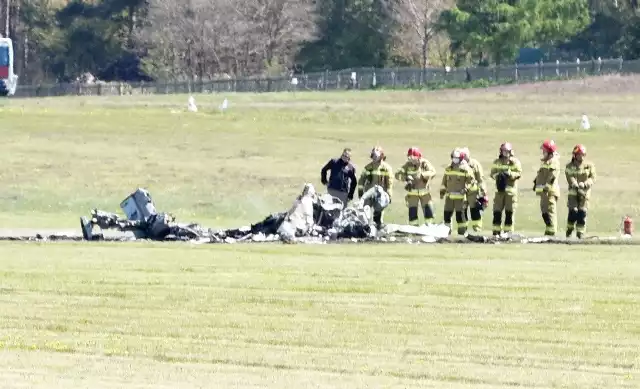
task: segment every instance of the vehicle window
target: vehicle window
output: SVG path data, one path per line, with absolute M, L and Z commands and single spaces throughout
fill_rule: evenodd
M 9 66 L 9 48 L 7 47 L 0 47 L 0 66 Z

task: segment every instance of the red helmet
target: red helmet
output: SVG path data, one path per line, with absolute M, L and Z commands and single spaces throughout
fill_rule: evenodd
M 555 153 L 557 150 L 557 146 L 553 140 L 545 140 L 542 145 L 541 148 L 542 150 L 547 152 L 548 153 Z
M 573 152 L 571 152 L 575 155 L 586 155 L 586 147 L 580 143 L 573 148 Z
M 412 147 L 408 149 L 407 153 L 407 157 L 421 158 L 422 156 L 421 151 L 416 147 Z

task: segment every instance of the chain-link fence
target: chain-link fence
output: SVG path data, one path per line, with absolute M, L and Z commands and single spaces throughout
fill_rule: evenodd
M 640 73 L 640 60 L 626 61 L 619 59 L 609 59 L 567 63 L 546 63 L 492 67 L 457 68 L 453 69 L 443 68 L 388 68 L 382 69 L 364 68 L 301 74 L 288 77 L 259 77 L 236 79 L 226 79 L 190 82 L 166 82 L 140 83 L 102 82 L 90 84 L 76 83 L 45 85 L 20 85 L 14 97 L 33 97 L 91 95 L 109 96 L 114 95 L 240 92 L 323 91 L 355 89 L 360 90 L 376 88 L 396 89 L 442 87 L 448 85 L 462 87 L 466 84 L 481 82 L 491 83 L 528 82 L 555 79 L 566 79 L 592 75 L 631 73 Z

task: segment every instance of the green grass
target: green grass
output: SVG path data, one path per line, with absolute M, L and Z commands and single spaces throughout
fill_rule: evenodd
M 0 341 L 5 350 L 4 372 L 28 367 L 28 377 L 36 381 L 42 374 L 53 374 L 49 381 L 68 379 L 87 387 L 103 387 L 115 376 L 131 387 L 141 384 L 180 387 L 210 386 L 259 387 L 442 387 L 637 388 L 640 341 L 637 259 L 617 247 L 601 247 L 594 251 L 577 251 L 579 262 L 565 250 L 541 256 L 539 247 L 506 246 L 494 249 L 452 246 L 377 246 L 376 251 L 354 246 L 287 246 L 227 246 L 187 248 L 181 245 L 131 246 L 128 250 L 116 245 L 36 244 L 7 244 L 0 246 L 2 265 Z
M 512 141 L 526 173 L 521 181 L 521 198 L 516 222 L 519 229 L 538 233 L 543 230 L 537 200 L 530 187 L 539 163 L 539 144 L 546 138 L 553 138 L 560 144 L 563 162 L 576 142 L 584 143 L 600 174 L 594 192 L 588 230 L 607 235 L 617 231 L 622 215 L 637 213 L 636 195 L 640 187 L 640 173 L 635 169 L 640 119 L 635 97 L 612 95 L 599 99 L 591 95 L 570 95 L 464 92 L 443 93 L 407 92 L 319 93 L 229 96 L 231 109 L 223 115 L 216 110 L 223 96 L 198 96 L 201 112 L 191 115 L 185 112 L 186 96 L 154 97 L 70 98 L 5 101 L 0 112 L 2 119 L 3 152 L 0 156 L 2 191 L 0 198 L 0 223 L 15 227 L 77 227 L 77 218 L 95 207 L 119 212 L 119 202 L 138 185 L 149 188 L 159 209 L 174 212 L 180 221 L 198 221 L 213 227 L 241 226 L 261 219 L 268 214 L 286 208 L 307 180 L 319 186 L 319 170 L 328 158 L 337 156 L 345 145 L 355 149 L 355 163 L 362 169 L 372 146 L 381 143 L 388 155 L 388 160 L 396 170 L 404 161 L 406 149 L 414 144 L 422 148 L 426 157 L 442 172 L 454 147 L 467 145 L 488 171 L 501 141 Z M 388 213 L 387 221 L 403 223 L 406 219 L 402 185 L 396 181 L 393 204 Z M 581 112 L 589 113 L 594 129 L 587 133 L 578 131 Z M 561 205 L 559 219 L 563 222 L 567 210 Z M 441 217 L 441 203 L 436 201 L 437 213 Z
M 281 387 L 586 388 L 640 388 L 640 285 L 635 248 L 622 246 L 466 245 L 250 245 L 2 243 L 0 247 L 0 382 L 9 387 L 239 387 Z M 543 230 L 536 199 L 530 188 L 539 160 L 539 142 L 552 136 L 561 146 L 563 162 L 576 142 L 584 143 L 599 172 L 589 220 L 589 233 L 615 236 L 622 214 L 637 215 L 640 112 L 637 108 L 638 94 L 502 89 L 484 91 L 311 93 L 196 96 L 201 112 L 185 113 L 187 96 L 148 96 L 3 100 L 0 105 L 2 148 L 0 155 L 0 228 L 77 228 L 79 217 L 94 207 L 119 212 L 119 202 L 138 186 L 149 188 L 159 209 L 174 212 L 180 221 L 195 221 L 213 227 L 242 226 L 262 219 L 267 214 L 286 209 L 307 180 L 319 186 L 319 168 L 346 146 L 354 148 L 356 165 L 362 167 L 373 144 L 383 145 L 394 168 L 401 166 L 407 148 L 417 144 L 442 173 L 452 147 L 468 145 L 487 170 L 501 142 L 511 140 L 524 167 L 517 229 L 538 234 Z M 398 182 L 386 221 L 403 223 L 407 216 Z M 579 132 L 579 120 L 584 111 L 592 119 L 593 131 Z M 231 109 L 222 115 L 216 108 L 225 96 L 230 99 Z M 560 206 L 559 222 L 562 230 L 567 211 Z

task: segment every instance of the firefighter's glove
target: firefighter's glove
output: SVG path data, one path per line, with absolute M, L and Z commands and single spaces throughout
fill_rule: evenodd
M 584 182 L 580 182 L 578 185 L 578 188 L 583 189 L 585 188 L 585 184 Z
M 358 198 L 362 198 L 364 194 L 364 189 L 358 189 Z
M 446 190 L 442 189 L 440 191 L 440 199 L 443 199 L 444 198 L 446 194 Z
M 570 184 L 571 188 L 578 188 L 579 186 L 579 185 L 576 179 L 575 178 L 571 178 Z
M 408 180 L 407 180 L 405 184 L 404 189 L 407 191 L 411 191 L 413 188 L 413 182 Z

